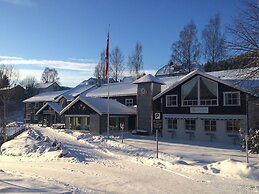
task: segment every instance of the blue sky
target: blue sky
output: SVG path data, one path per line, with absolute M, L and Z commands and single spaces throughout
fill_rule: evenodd
M 74 86 L 85 79 L 93 76 L 94 66 L 98 62 L 101 51 L 105 48 L 108 28 L 108 24 L 110 24 L 110 48 L 117 46 L 121 49 L 125 57 L 124 63 L 127 63 L 128 55 L 132 52 L 137 41 L 141 42 L 143 46 L 143 51 L 144 71 L 147 73 L 153 73 L 169 61 L 171 52 L 171 44 L 178 40 L 179 33 L 187 23 L 193 20 L 197 26 L 199 39 L 202 30 L 212 16 L 216 14 L 220 14 L 223 27 L 229 24 L 237 14 L 239 7 L 243 4 L 238 0 L 0 0 L 0 64 L 12 65 L 19 73 L 21 79 L 28 75 L 33 75 L 40 79 L 41 74 L 46 66 L 56 68 L 60 76 L 60 81 L 62 85 Z

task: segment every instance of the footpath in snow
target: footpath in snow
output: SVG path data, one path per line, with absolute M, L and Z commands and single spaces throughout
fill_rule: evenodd
M 259 168 L 257 155 L 252 155 L 252 163 L 247 164 L 242 161 L 244 153 L 236 149 L 233 149 L 222 146 L 220 148 L 210 145 L 191 145 L 165 141 L 161 142 L 160 148 L 159 159 L 156 159 L 155 144 L 154 140 L 149 137 L 144 138 L 127 137 L 122 144 L 119 137 L 114 136 L 109 138 L 102 136 L 94 136 L 88 133 L 74 132 L 34 126 L 31 130 L 25 132 L 13 140 L 2 145 L 1 149 L 0 164 L 1 174 L 5 177 L 9 177 L 10 182 L 0 181 L 0 192 L 11 192 L 15 190 L 19 193 L 19 188 L 26 188 L 25 193 L 37 189 L 44 188 L 46 192 L 55 192 L 94 193 L 210 193 L 252 193 L 259 192 Z M 11 181 L 17 179 L 13 177 L 19 177 L 19 182 Z M 30 182 L 34 184 L 26 184 Z

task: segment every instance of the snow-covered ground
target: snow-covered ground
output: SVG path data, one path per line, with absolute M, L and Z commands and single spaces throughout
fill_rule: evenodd
M 212 143 L 188 142 L 177 141 L 169 139 L 160 139 L 159 148 L 159 159 L 156 159 L 155 142 L 152 137 L 126 136 L 123 144 L 118 137 L 114 136 L 109 138 L 102 136 L 93 136 L 89 134 L 76 131 L 73 132 L 69 131 L 33 126 L 33 129 L 25 132 L 13 140 L 3 144 L 1 148 L 2 154 L 0 157 L 0 193 L 5 192 L 28 193 L 32 192 L 71 193 L 255 193 L 259 192 L 259 155 L 250 155 L 250 159 L 251 163 L 245 164 L 245 153 L 238 150 L 238 147 Z

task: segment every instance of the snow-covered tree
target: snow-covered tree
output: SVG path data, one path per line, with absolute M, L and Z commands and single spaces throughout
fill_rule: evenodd
M 259 129 L 254 129 L 249 131 L 249 135 L 247 137 L 248 144 L 248 148 L 249 152 L 255 154 L 259 154 Z M 241 131 L 242 139 L 242 148 L 245 149 L 246 149 L 246 141 L 245 136 Z

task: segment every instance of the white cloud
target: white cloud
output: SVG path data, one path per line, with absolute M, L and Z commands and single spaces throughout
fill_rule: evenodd
M 29 76 L 34 76 L 39 82 L 44 68 L 46 67 L 55 68 L 61 71 L 58 71 L 60 79 L 61 85 L 68 86 L 75 86 L 85 80 L 93 76 L 96 63 L 86 62 L 85 63 L 81 62 L 70 61 L 58 60 L 47 60 L 29 59 L 25 59 L 20 57 L 10 56 L 0 56 L 0 64 L 8 65 L 12 65 L 16 69 L 18 70 L 20 76 L 19 79 L 21 80 Z M 148 69 L 141 71 L 147 74 L 155 74 L 157 70 Z M 124 71 L 124 76 L 130 76 L 130 71 Z
M 37 70 L 31 69 L 27 70 L 29 69 L 19 69 L 18 71 L 19 75 L 19 79 L 21 80 L 27 77 L 27 76 L 31 77 L 31 76 L 35 77 L 39 82 L 41 80 L 39 80 L 41 77 L 41 75 L 43 71 L 41 70 Z
M 0 64 L 9 65 L 28 65 L 40 67 L 48 67 L 66 70 L 69 70 L 93 72 L 96 64 L 94 63 L 84 63 L 74 62 L 59 60 L 47 60 L 29 59 L 24 59 L 22 58 L 18 59 L 15 57 L 9 57 L 8 59 L 4 59 L 0 57 Z
M 93 76 L 94 70 L 96 64 L 88 62 L 88 63 L 60 60 L 48 60 L 42 59 L 44 60 L 32 59 L 27 59 L 19 57 L 11 56 L 0 56 L 0 64 L 8 65 L 12 65 L 18 72 L 20 81 L 28 76 L 34 76 L 39 82 L 44 68 L 46 67 L 55 68 L 58 70 L 61 84 L 67 86 L 74 86 L 78 84 L 84 80 L 89 78 L 89 77 Z
M 37 5 L 35 4 L 37 3 L 33 0 L 0 0 L 0 2 L 3 2 L 11 4 L 18 6 L 25 6 L 29 7 Z
M 0 56 L 0 60 L 10 60 L 8 59 L 12 60 L 16 60 L 14 59 L 19 60 L 24 59 L 20 57 L 8 56 Z
M 62 85 L 67 86 L 75 86 L 82 82 L 83 81 L 90 78 L 91 77 L 93 77 L 93 73 L 83 72 L 72 73 L 66 72 L 68 73 L 63 73 L 59 75 L 60 77 L 60 81 Z
M 81 58 L 68 58 L 68 60 L 82 62 L 87 62 L 92 63 L 95 61 L 91 59 Z

